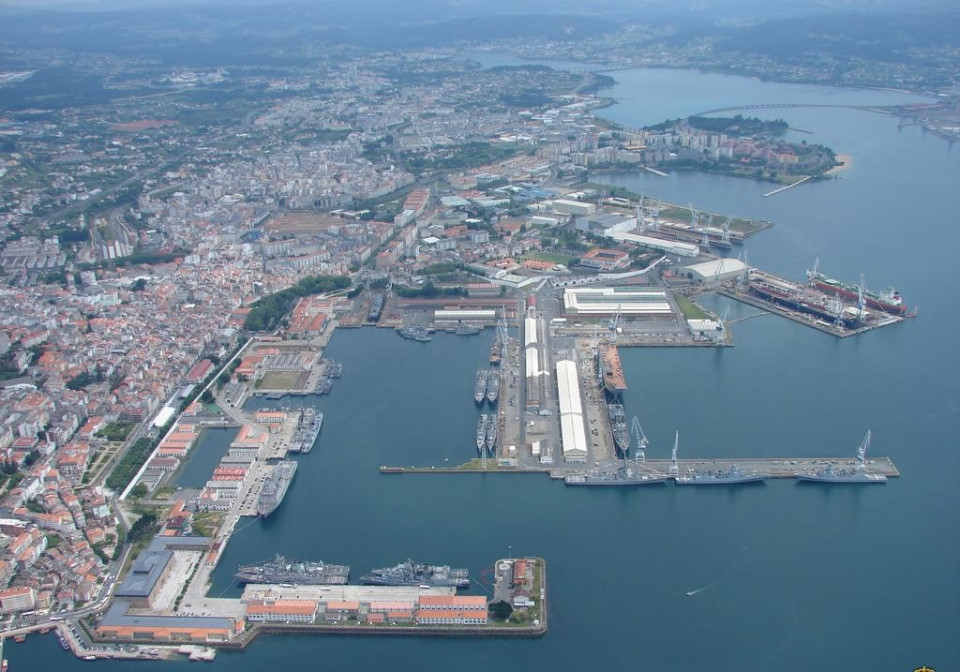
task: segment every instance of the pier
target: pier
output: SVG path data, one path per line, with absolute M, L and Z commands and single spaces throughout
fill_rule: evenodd
M 806 176 L 797 181 L 774 190 L 763 194 L 762 195 L 764 198 L 776 195 L 800 185 L 812 179 L 812 176 Z
M 881 313 L 877 314 L 874 319 L 859 327 L 849 328 L 823 320 L 812 315 L 788 308 L 745 293 L 719 287 L 716 292 L 721 295 L 785 318 L 802 325 L 807 326 L 839 338 L 845 338 L 873 330 L 881 327 L 888 326 L 902 322 L 904 318 L 899 316 Z
M 828 463 L 840 468 L 854 468 L 857 463 L 854 457 L 816 457 L 746 458 L 720 458 L 678 459 L 677 463 L 679 474 L 686 474 L 689 470 L 702 471 L 726 471 L 735 466 L 744 472 L 764 473 L 775 479 L 793 479 L 800 475 L 823 469 Z M 494 469 L 487 469 L 491 473 L 546 473 L 553 479 L 561 479 L 573 474 L 581 473 L 590 468 L 583 464 L 563 464 L 531 468 L 514 465 L 509 467 L 501 465 Z M 466 473 L 477 473 L 481 469 L 469 467 L 469 463 L 459 467 L 403 466 L 381 466 L 379 471 L 383 474 Z M 889 457 L 880 457 L 867 459 L 865 473 L 895 478 L 900 476 L 899 470 Z M 649 459 L 641 463 L 631 460 L 625 461 L 633 467 L 652 472 L 670 473 L 671 461 L 667 459 Z M 618 463 L 609 463 L 600 466 L 613 467 Z

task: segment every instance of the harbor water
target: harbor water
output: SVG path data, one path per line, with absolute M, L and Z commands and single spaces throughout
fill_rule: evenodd
M 872 454 L 892 456 L 903 477 L 872 487 L 804 485 L 782 480 L 744 488 L 568 488 L 541 475 L 380 475 L 379 465 L 444 465 L 474 458 L 477 410 L 472 399 L 474 372 L 485 363 L 492 332 L 469 338 L 439 333 L 426 345 L 401 339 L 390 330 L 344 329 L 335 334 L 326 355 L 345 364 L 331 395 L 315 400 L 326 416 L 320 441 L 301 464 L 283 505 L 268 520 L 242 520 L 215 575 L 212 595 L 239 595 L 229 576 L 239 564 L 285 555 L 352 565 L 353 576 L 409 558 L 470 569 L 480 593 L 494 559 L 510 553 L 540 555 L 548 561 L 550 629 L 543 639 L 515 640 L 264 636 L 244 651 L 218 653 L 215 668 L 258 671 L 280 658 L 293 669 L 335 666 L 358 670 L 487 669 L 492 665 L 525 670 L 636 669 L 805 671 L 830 668 L 868 670 L 957 669 L 960 661 L 956 632 L 960 619 L 960 456 L 960 364 L 955 343 L 960 326 L 960 227 L 960 151 L 912 126 L 898 130 L 896 118 L 841 107 L 745 110 L 744 114 L 789 120 L 796 141 L 821 142 L 853 158 L 836 180 L 809 184 L 763 199 L 771 184 L 697 173 L 595 175 L 594 179 L 706 210 L 774 221 L 775 227 L 747 241 L 750 264 L 799 281 L 817 256 L 825 273 L 880 288 L 895 284 L 920 317 L 843 341 L 767 314 L 733 324 L 734 349 L 623 349 L 627 417 L 638 415 L 651 442 L 647 456 L 666 457 L 679 429 L 681 456 L 851 456 L 868 427 L 873 431 Z M 602 113 L 624 125 L 639 126 L 719 107 L 774 103 L 882 105 L 914 99 L 903 94 L 783 85 L 691 72 L 633 71 L 613 73 L 619 84 L 605 94 L 622 101 Z M 59 650 L 55 638 L 31 636 L 25 644 L 6 647 L 12 671 L 86 666 Z M 707 307 L 742 318 L 757 310 L 721 299 L 710 299 Z M 112 669 L 182 669 L 187 663 L 100 663 Z

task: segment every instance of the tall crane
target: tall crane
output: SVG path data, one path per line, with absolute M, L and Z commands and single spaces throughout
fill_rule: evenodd
M 609 325 L 610 330 L 615 333 L 620 321 L 622 308 L 622 304 L 618 304 L 615 315 L 611 319 Z
M 726 217 L 722 227 L 721 240 L 724 246 L 730 245 L 730 217 Z
M 637 416 L 633 416 L 631 423 L 631 429 L 637 441 L 637 450 L 635 454 L 635 458 L 637 462 L 641 463 L 645 462 L 645 449 L 648 444 L 648 440 L 643 431 Z
M 675 437 L 675 442 L 672 450 L 671 457 L 671 461 L 670 468 L 669 472 L 671 476 L 675 477 L 678 475 L 679 471 L 677 460 L 678 447 L 679 437 L 679 433 L 677 430 Z

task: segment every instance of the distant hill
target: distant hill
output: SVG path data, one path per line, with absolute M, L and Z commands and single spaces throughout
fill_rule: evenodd
M 880 61 L 899 61 L 913 58 L 912 50 L 928 48 L 960 47 L 960 13 L 940 15 L 926 15 L 910 14 L 893 16 L 835 15 L 776 20 L 732 31 L 714 48 L 719 52 L 735 51 L 765 55 L 778 60 L 788 60 L 808 54 L 826 54 L 843 57 L 856 57 Z

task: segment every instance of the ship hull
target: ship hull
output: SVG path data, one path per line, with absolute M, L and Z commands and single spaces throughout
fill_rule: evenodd
M 837 295 L 855 302 L 859 300 L 859 288 L 855 288 L 836 280 L 824 278 L 813 278 L 810 283 L 815 287 L 823 292 Z M 872 293 L 865 293 L 864 299 L 867 306 L 886 312 L 898 315 L 905 315 L 908 307 L 900 303 L 892 303 Z
M 638 486 L 664 484 L 672 478 L 666 475 L 646 478 L 638 478 L 606 479 L 594 478 L 592 479 L 584 477 L 578 478 L 568 476 L 564 479 L 565 485 L 576 486 L 603 487 L 634 487 Z
M 677 477 L 675 481 L 677 485 L 734 485 L 758 483 L 762 483 L 769 478 L 769 475 L 764 474 L 762 475 L 738 476 L 734 477 L 703 477 L 699 478 L 691 477 Z
M 376 569 L 360 578 L 360 583 L 366 585 L 393 586 L 422 586 L 468 588 L 470 584 L 469 572 L 465 569 L 453 569 L 448 566 L 434 566 L 408 561 L 391 568 Z
M 831 484 L 835 483 L 848 484 L 879 484 L 886 483 L 887 479 L 884 475 L 867 474 L 848 476 L 831 476 L 812 474 L 799 474 L 795 477 L 798 482 L 819 483 L 827 483 Z
M 345 565 L 336 565 L 319 562 L 302 562 L 294 560 L 288 560 L 282 556 L 278 556 L 275 560 L 265 563 L 241 566 L 233 577 L 240 583 L 288 583 L 300 585 L 345 585 L 349 579 L 350 567 Z
M 281 461 L 262 488 L 257 504 L 257 515 L 263 517 L 270 516 L 281 504 L 297 470 L 298 464 L 292 461 Z
M 774 288 L 756 284 L 751 284 L 750 289 L 753 293 L 766 301 L 808 314 L 829 322 L 837 321 L 837 315 L 832 313 L 824 307 L 819 306 L 813 303 L 782 293 Z M 841 323 L 848 328 L 854 328 L 857 320 L 852 320 L 846 317 L 841 317 Z

